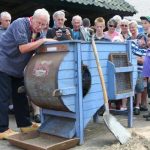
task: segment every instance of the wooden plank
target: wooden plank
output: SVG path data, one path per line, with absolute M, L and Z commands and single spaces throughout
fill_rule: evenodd
M 76 78 L 76 74 L 78 74 L 73 70 L 69 70 L 71 69 L 67 70 L 62 70 L 58 72 L 58 80 L 67 79 L 71 79 Z M 97 68 L 89 68 L 89 70 L 91 74 L 92 77 L 97 76 L 98 76 L 98 72 Z M 105 81 L 107 81 L 108 69 L 106 68 L 101 69 L 103 70 L 103 73 Z M 136 76 L 136 69 L 137 71 L 136 67 L 133 67 L 133 70 L 135 73 L 133 73 L 133 77 L 136 78 L 138 78 Z M 59 82 L 61 82 L 60 80 Z
M 93 52 L 82 52 L 82 57 L 83 61 L 86 60 L 95 60 L 95 58 Z M 108 59 L 109 52 L 102 52 L 97 54 L 99 54 L 100 61 L 102 59 Z
M 54 145 L 47 147 L 47 150 L 66 150 L 74 147 L 79 144 L 79 138 L 73 138 L 75 139 L 70 139 L 63 142 L 58 143 Z
M 75 59 L 74 52 L 70 51 L 72 52 L 70 52 L 65 56 L 64 61 L 74 61 Z
M 67 70 L 72 69 L 70 70 L 77 68 L 77 66 L 75 62 L 73 61 L 63 61 L 59 67 L 59 70 Z
M 58 73 L 58 80 L 62 79 L 75 78 L 76 77 L 76 73 L 75 70 L 71 69 L 73 70 L 60 70 Z
M 88 65 L 89 68 L 93 68 L 94 67 L 95 69 L 96 65 L 96 61 L 94 60 L 86 60 L 82 62 L 84 63 L 82 64 Z M 102 67 L 107 67 L 107 60 L 103 59 L 102 60 L 101 58 L 100 63 Z
M 126 43 L 115 43 L 107 42 L 109 43 L 104 42 L 106 43 L 102 42 L 96 42 L 97 50 L 101 52 L 105 51 L 112 52 L 118 52 L 116 51 L 122 52 L 126 52 Z M 82 51 L 92 51 L 92 49 L 91 44 L 81 44 L 82 48 L 81 47 Z
M 71 79 L 63 79 L 58 81 L 58 86 L 61 90 L 61 88 L 66 88 L 72 86 L 70 85 L 74 86 L 76 82 L 74 81 L 77 80 L 73 78 Z

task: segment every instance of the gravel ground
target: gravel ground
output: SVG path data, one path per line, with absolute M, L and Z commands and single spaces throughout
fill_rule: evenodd
M 85 141 L 83 145 L 77 146 L 69 150 L 150 150 L 150 128 L 149 126 L 150 122 L 145 121 L 144 117 L 143 119 L 142 117 L 143 113 L 139 116 L 134 116 L 134 128 L 127 129 L 132 133 L 132 137 L 127 144 L 121 145 L 111 132 L 109 131 L 104 122 L 102 117 L 100 123 L 94 123 L 91 121 L 87 127 L 85 129 Z M 6 140 L 2 140 L 1 142 L 0 140 L 0 150 L 4 150 L 2 149 L 9 150 L 21 150 L 21 149 L 12 145 L 7 141 Z M 118 116 L 114 116 L 126 127 L 127 127 L 127 118 L 126 116 L 122 116 L 116 115 Z M 18 130 L 16 127 L 15 121 L 13 116 L 10 116 L 10 127 L 16 130 Z

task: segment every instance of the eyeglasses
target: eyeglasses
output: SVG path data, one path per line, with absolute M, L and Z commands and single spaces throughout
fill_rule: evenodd
M 116 28 L 116 26 L 114 25 L 109 25 L 109 27 L 113 27 Z
M 121 27 L 129 27 L 127 25 L 123 24 L 121 24 Z
M 40 21 L 36 20 L 35 23 L 36 21 L 37 26 L 44 28 L 47 26 L 47 23 L 44 23 Z

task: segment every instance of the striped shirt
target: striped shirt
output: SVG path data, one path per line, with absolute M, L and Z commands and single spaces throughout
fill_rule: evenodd
M 131 46 L 132 53 L 137 56 L 140 57 L 146 56 L 146 54 L 147 50 L 142 48 L 139 48 L 138 44 L 134 41 L 132 41 Z M 138 62 L 137 67 L 138 71 L 141 72 L 142 72 L 143 68 L 143 64 L 139 64 Z

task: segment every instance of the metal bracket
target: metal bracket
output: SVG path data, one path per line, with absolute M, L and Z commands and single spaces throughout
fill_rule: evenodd
M 61 96 L 68 95 L 76 94 L 76 87 L 68 87 L 70 88 L 62 89 L 55 89 L 52 94 L 53 97 L 57 97 Z

